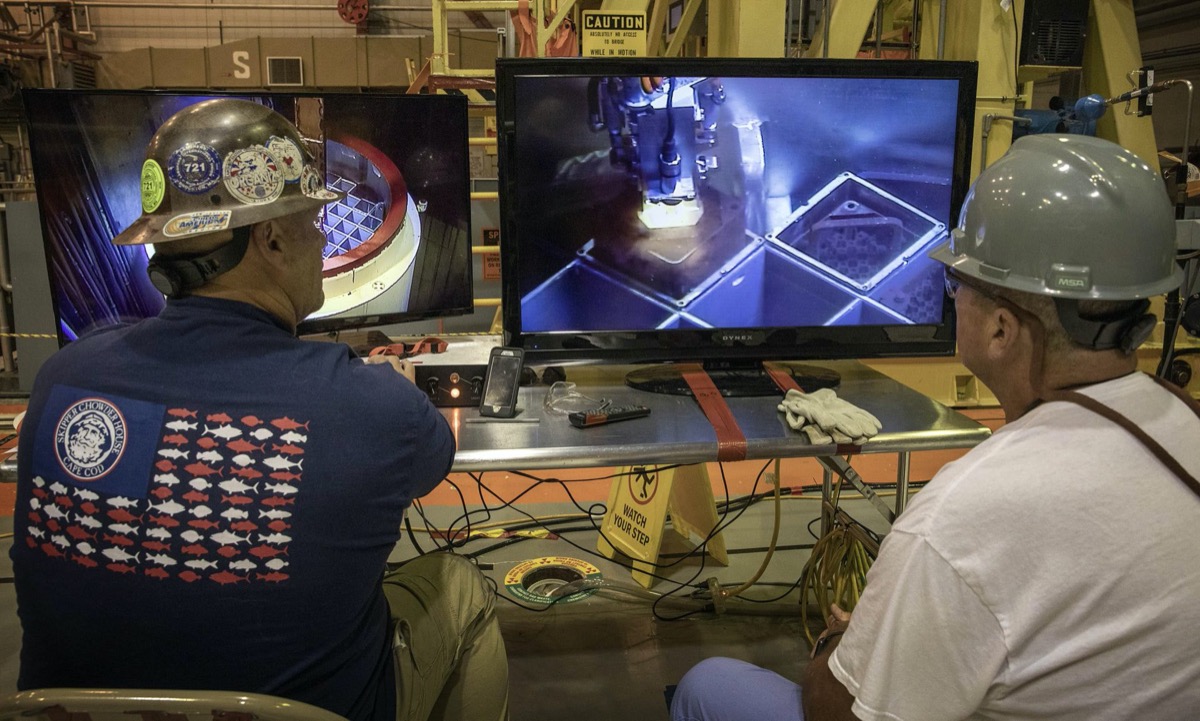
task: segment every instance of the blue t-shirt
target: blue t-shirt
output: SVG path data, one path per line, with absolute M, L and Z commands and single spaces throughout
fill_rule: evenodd
M 13 562 L 23 637 L 19 688 L 58 687 L 188 688 L 269 693 L 314 704 L 355 720 L 394 719 L 394 689 L 387 604 L 380 585 L 387 557 L 398 540 L 404 508 L 437 485 L 450 470 L 456 444 L 447 422 L 418 389 L 386 365 L 366 365 L 343 344 L 300 341 L 264 311 L 244 303 L 196 297 L 171 302 L 157 318 L 98 332 L 65 347 L 45 364 L 37 378 L 21 433 Z

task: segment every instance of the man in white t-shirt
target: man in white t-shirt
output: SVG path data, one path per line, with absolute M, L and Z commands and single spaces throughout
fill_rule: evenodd
M 982 173 L 966 199 L 957 230 L 930 255 L 946 265 L 947 291 L 956 301 L 959 352 L 964 364 L 998 396 L 1009 423 L 962 459 L 944 467 L 889 532 L 853 615 L 836 612 L 805 672 L 802 687 L 762 669 L 727 659 L 709 659 L 683 678 L 672 709 L 674 721 L 784 718 L 925 721 L 951 719 L 1143 719 L 1191 721 L 1200 717 L 1200 534 L 1200 472 L 1200 410 L 1137 369 L 1134 351 L 1156 325 L 1146 299 L 1178 287 L 1173 213 L 1158 175 L 1136 156 L 1109 142 L 1081 136 L 1033 136 L 1016 141 L 1009 153 Z M 1159 454 L 1133 435 L 1143 433 Z

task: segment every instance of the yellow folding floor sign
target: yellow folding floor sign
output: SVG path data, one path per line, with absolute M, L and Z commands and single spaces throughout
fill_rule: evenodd
M 632 560 L 634 580 L 648 588 L 654 584 L 654 573 L 665 536 L 670 532 L 685 539 L 706 539 L 718 523 L 715 502 L 705 464 L 659 470 L 654 466 L 623 467 L 611 487 L 607 511 L 600 528 L 602 532 L 597 542 L 597 549 L 608 558 L 616 558 L 618 553 Z M 706 544 L 707 553 L 719 564 L 728 565 L 728 559 L 723 538 L 718 532 Z

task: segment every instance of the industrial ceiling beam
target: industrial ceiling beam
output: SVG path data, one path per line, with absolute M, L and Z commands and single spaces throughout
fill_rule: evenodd
M 463 13 L 467 19 L 475 25 L 475 27 L 482 29 L 495 29 L 495 27 L 486 16 L 484 13 L 477 11 L 467 11 Z

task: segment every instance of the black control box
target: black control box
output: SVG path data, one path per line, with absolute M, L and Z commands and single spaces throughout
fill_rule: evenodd
M 429 396 L 434 405 L 441 407 L 478 407 L 481 401 L 490 350 L 500 342 L 496 336 L 469 336 L 464 338 L 448 337 L 448 346 L 444 353 L 415 355 L 411 359 L 414 366 L 416 386 Z
M 441 407 L 476 407 L 481 403 L 483 382 L 487 368 L 486 364 L 438 364 L 423 364 L 414 366 L 416 383 L 430 398 L 434 405 Z

